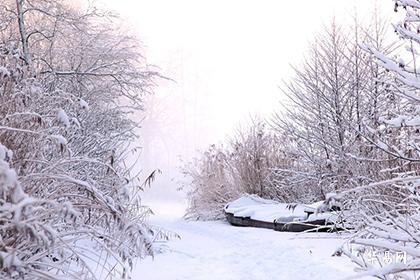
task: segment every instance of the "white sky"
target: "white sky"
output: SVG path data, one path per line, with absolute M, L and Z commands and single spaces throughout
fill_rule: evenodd
M 278 88 L 292 73 L 289 65 L 299 63 L 302 59 L 314 35 L 322 30 L 324 23 L 328 23 L 334 15 L 338 23 L 351 19 L 356 6 L 362 20 L 372 10 L 375 0 L 263 0 L 257 1 L 233 0 L 104 0 L 107 5 L 121 14 L 138 34 L 145 47 L 145 54 L 149 63 L 157 65 L 161 68 L 163 74 L 175 80 L 176 83 L 164 82 L 156 90 L 156 94 L 151 101 L 151 111 L 160 111 L 160 113 L 150 113 L 151 121 L 145 122 L 144 134 L 150 143 L 148 161 L 154 167 L 166 169 L 166 176 L 176 176 L 174 170 L 179 164 L 175 156 L 180 155 L 188 161 L 196 149 L 202 149 L 209 144 L 223 141 L 239 123 L 245 123 L 252 113 L 267 116 L 279 107 L 281 93 Z M 393 0 L 378 0 L 378 4 L 385 14 L 393 13 Z

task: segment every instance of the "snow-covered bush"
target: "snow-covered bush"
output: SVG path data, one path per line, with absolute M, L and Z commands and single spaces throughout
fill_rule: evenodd
M 183 167 L 183 173 L 190 180 L 185 188 L 188 188 L 188 194 L 189 204 L 186 215 L 187 219 L 200 219 L 204 220 L 211 219 L 219 219 L 223 218 L 223 205 L 232 198 L 236 197 L 241 193 L 240 189 L 232 185 L 232 181 L 226 169 L 227 163 L 226 154 L 222 147 L 217 147 L 213 144 L 210 148 L 203 152 L 199 158 L 194 158 L 192 162 Z
M 347 256 L 360 267 L 358 276 L 366 275 L 375 276 L 381 279 L 418 279 L 419 261 L 419 256 L 420 206 L 420 198 L 418 191 L 420 184 L 420 176 L 415 177 L 409 176 L 402 176 L 396 178 L 359 187 L 342 193 L 344 206 L 351 211 L 346 218 L 356 227 L 357 232 L 350 242 L 341 248 L 339 252 Z
M 282 153 L 277 144 L 280 141 L 262 120 L 254 119 L 246 130 L 239 130 L 234 138 L 230 140 L 230 144 L 226 147 L 213 145 L 192 162 L 184 167 L 184 174 L 191 180 L 188 186 L 189 206 L 186 217 L 193 219 L 218 219 L 223 217 L 223 207 L 227 202 L 237 198 L 243 193 L 256 194 L 265 198 L 280 198 L 279 193 L 282 190 L 274 189 L 270 182 L 270 178 L 272 173 L 272 168 L 276 167 L 282 164 L 285 160 Z
M 0 279 L 53 279 L 65 277 L 72 279 L 103 277 L 120 277 L 127 278 L 134 259 L 153 253 L 153 240 L 160 237 L 144 221 L 150 210 L 141 206 L 138 194 L 142 184 L 124 161 L 130 152 L 127 148 L 136 137 L 134 130 L 137 126 L 129 117 L 130 112 L 141 109 L 142 95 L 150 91 L 155 73 L 149 70 L 140 53 L 135 38 L 129 36 L 126 31 L 117 27 L 117 19 L 89 6 L 84 12 L 67 1 L 1 1 L 0 22 L 9 22 L 0 27 L 0 264 Z

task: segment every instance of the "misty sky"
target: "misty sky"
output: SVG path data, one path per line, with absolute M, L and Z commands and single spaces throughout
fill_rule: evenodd
M 279 86 L 292 75 L 290 64 L 296 64 L 301 61 L 313 37 L 323 29 L 323 24 L 328 24 L 334 16 L 339 23 L 350 20 L 356 9 L 362 21 L 371 15 L 375 0 L 309 0 L 289 1 L 267 0 L 260 1 L 228 0 L 104 0 L 110 8 L 117 10 L 138 35 L 142 41 L 148 62 L 159 66 L 162 73 L 177 82 L 162 82 L 148 103 L 149 112 L 143 130 L 145 144 L 148 151 L 145 156 L 150 169 L 158 167 L 163 170 L 167 186 L 170 178 L 177 176 L 176 167 L 180 165 L 178 154 L 186 161 L 193 155 L 195 150 L 205 148 L 208 144 L 223 142 L 239 123 L 246 123 L 250 115 L 258 114 L 269 118 L 272 111 L 278 109 L 282 96 Z M 394 3 L 390 0 L 377 1 L 380 10 L 386 15 L 392 13 Z M 175 189 L 175 182 L 171 182 L 166 188 Z

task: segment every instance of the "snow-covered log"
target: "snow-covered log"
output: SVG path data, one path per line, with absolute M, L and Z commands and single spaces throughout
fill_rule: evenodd
M 232 225 L 239 226 L 246 226 L 267 228 L 279 231 L 290 231 L 294 232 L 307 231 L 328 231 L 336 230 L 339 222 L 340 213 L 331 209 L 326 201 L 321 201 L 307 205 L 295 203 L 280 203 L 276 201 L 261 198 L 256 195 L 245 194 L 233 201 L 225 205 L 224 210 L 227 219 Z

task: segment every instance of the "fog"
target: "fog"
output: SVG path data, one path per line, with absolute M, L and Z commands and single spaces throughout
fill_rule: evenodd
M 106 0 L 106 5 L 120 13 L 142 41 L 145 55 L 149 63 L 160 67 L 161 73 L 174 81 L 160 80 L 154 95 L 147 98 L 145 115 L 141 130 L 143 151 L 141 163 L 145 176 L 158 167 L 162 172 L 151 189 L 146 191 L 144 197 L 145 201 L 153 206 L 158 201 L 169 204 L 183 202 L 184 193 L 176 191 L 182 176 L 178 169 L 183 163 L 191 160 L 198 150 L 203 150 L 211 143 L 223 143 L 240 123 L 246 123 L 250 115 L 269 117 L 274 110 L 279 110 L 282 96 L 279 86 L 293 74 L 290 65 L 301 62 L 312 39 L 333 17 L 340 23 L 351 20 L 356 11 L 361 21 L 366 20 L 371 14 L 376 1 L 360 0 L 284 1 L 268 0 L 264 1 L 222 0 L 203 1 L 185 0 Z M 392 12 L 393 1 L 378 1 L 385 17 Z

